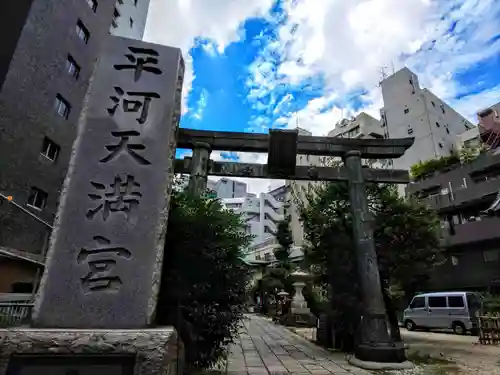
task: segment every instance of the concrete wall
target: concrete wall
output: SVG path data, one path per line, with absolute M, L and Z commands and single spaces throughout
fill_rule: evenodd
M 116 0 L 100 0 L 95 14 L 84 0 L 34 0 L 25 19 L 16 21 L 23 23 L 0 94 L 0 191 L 7 195 L 12 195 L 15 201 L 25 206 L 32 187 L 37 187 L 48 194 L 46 205 L 42 211 L 26 207 L 51 224 L 58 204 L 61 185 L 65 176 L 73 141 L 76 135 L 76 126 L 91 75 L 103 41 L 109 34 L 109 27 Z M 27 215 L 5 203 L 0 208 L 0 245 L 33 252 L 41 252 L 45 242 L 46 229 L 34 221 L 26 220 Z M 41 155 L 44 137 L 48 137 L 60 147 L 60 152 L 55 162 Z M 55 113 L 55 98 L 58 93 L 71 104 L 71 111 L 67 119 Z M 67 73 L 66 65 L 68 54 L 72 55 L 81 69 L 78 79 Z M 87 44 L 76 35 L 76 24 L 80 19 L 91 34 Z M 5 15 L 2 11 L 0 18 L 3 24 Z

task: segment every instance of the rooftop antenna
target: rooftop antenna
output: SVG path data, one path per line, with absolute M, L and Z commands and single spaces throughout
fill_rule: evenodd
M 299 129 L 299 117 L 297 114 L 296 121 L 296 129 Z
M 383 80 L 384 81 L 387 77 L 388 76 L 386 72 L 387 66 L 382 66 L 380 69 L 381 79 L 378 85 L 378 87 L 380 87 Z

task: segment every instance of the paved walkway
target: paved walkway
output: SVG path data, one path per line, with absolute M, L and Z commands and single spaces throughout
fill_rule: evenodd
M 358 375 L 368 375 L 370 372 L 351 366 L 347 361 L 343 354 L 329 352 L 299 336 L 282 326 L 276 324 L 265 318 L 254 315 L 247 315 L 244 321 L 244 325 L 236 342 L 231 348 L 231 352 L 227 364 L 227 375 L 234 375 L 347 375 L 351 374 Z

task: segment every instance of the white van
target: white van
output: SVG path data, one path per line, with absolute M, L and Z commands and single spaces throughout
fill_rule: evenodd
M 457 334 L 464 334 L 468 331 L 474 333 L 477 327 L 476 313 L 481 307 L 482 298 L 478 293 L 470 292 L 439 292 L 437 293 L 430 293 L 420 294 L 414 297 L 408 307 L 404 312 L 403 323 L 406 328 L 410 331 L 420 328 L 427 329 L 447 329 L 451 328 Z

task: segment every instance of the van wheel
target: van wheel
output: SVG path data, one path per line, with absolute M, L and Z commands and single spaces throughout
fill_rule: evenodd
M 462 323 L 458 322 L 457 322 L 452 324 L 452 328 L 455 334 L 460 335 L 464 335 L 466 332 L 465 326 Z
M 415 323 L 411 320 L 406 320 L 405 323 L 405 328 L 409 331 L 414 331 L 416 327 Z

